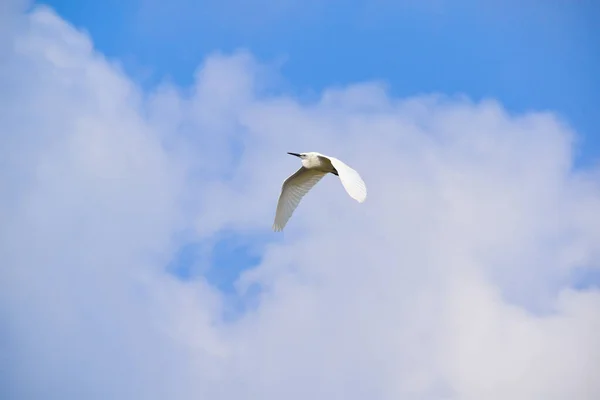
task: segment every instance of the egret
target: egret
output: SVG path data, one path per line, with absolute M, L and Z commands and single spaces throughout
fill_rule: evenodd
M 350 197 L 361 203 L 365 201 L 367 192 L 364 182 L 358 173 L 353 169 L 338 159 L 315 152 L 301 153 L 291 153 L 286 153 L 300 158 L 302 163 L 300 169 L 284 181 L 278 201 L 275 218 L 273 226 L 273 231 L 282 231 L 291 216 L 303 197 L 327 174 L 330 173 L 339 177 L 343 186 Z

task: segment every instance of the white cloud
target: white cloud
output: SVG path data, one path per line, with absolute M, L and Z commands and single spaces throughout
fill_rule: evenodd
M 0 152 L 1 168 L 0 226 L 0 345 L 3 398 L 188 398 L 507 399 L 594 399 L 600 396 L 597 372 L 600 367 L 600 291 L 576 291 L 569 283 L 574 268 L 600 266 L 600 189 L 593 171 L 572 171 L 573 132 L 551 113 L 509 114 L 495 101 L 473 103 L 466 99 L 437 96 L 395 100 L 377 83 L 327 91 L 317 103 L 303 104 L 288 96 L 268 97 L 256 94 L 257 77 L 265 71 L 248 53 L 210 57 L 198 72 L 196 85 L 189 94 L 168 85 L 149 96 L 94 50 L 90 41 L 44 7 L 27 16 L 11 13 L 10 50 L 0 65 Z M 264 287 L 258 306 L 234 321 L 223 321 L 224 295 L 203 281 L 180 282 L 165 269 L 179 244 L 180 233 L 192 228 L 198 240 L 227 228 L 246 235 L 269 232 L 281 181 L 298 166 L 284 152 L 313 150 L 341 157 L 359 170 L 370 188 L 368 201 L 360 205 L 348 200 L 338 181 L 327 177 L 303 201 L 283 235 L 270 234 L 261 265 L 240 277 L 240 290 L 255 282 Z

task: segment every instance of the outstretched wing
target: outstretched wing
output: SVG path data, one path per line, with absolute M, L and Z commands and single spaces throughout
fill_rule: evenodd
M 367 196 L 367 191 L 365 183 L 357 172 L 340 160 L 333 157 L 327 157 L 330 161 L 332 165 L 337 171 L 340 179 L 347 193 L 354 199 L 360 203 L 364 202 Z
M 285 180 L 283 184 L 277 207 L 275 219 L 273 226 L 273 231 L 281 231 L 284 227 L 301 200 L 308 191 L 317 184 L 326 173 L 301 167 L 297 172 Z

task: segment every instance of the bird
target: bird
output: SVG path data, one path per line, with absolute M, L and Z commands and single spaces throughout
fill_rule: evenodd
M 360 203 L 365 201 L 367 194 L 366 186 L 360 175 L 353 169 L 339 159 L 321 154 L 316 152 L 298 153 L 287 152 L 287 154 L 297 157 L 301 159 L 302 167 L 284 181 L 278 201 L 274 223 L 272 228 L 275 232 L 282 231 L 303 197 L 328 173 L 338 176 L 342 184 L 349 196 Z

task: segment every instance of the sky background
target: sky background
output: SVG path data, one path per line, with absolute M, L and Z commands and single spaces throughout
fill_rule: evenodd
M 0 290 L 0 397 L 10 399 L 144 398 L 379 399 L 597 399 L 600 395 L 600 340 L 600 178 L 599 36 L 593 24 L 600 16 L 598 2 L 374 1 L 370 2 L 264 1 L 57 1 L 40 4 L 9 0 L 0 4 Z M 370 193 L 363 205 L 350 200 L 335 177 L 326 177 L 303 200 L 282 234 L 270 231 L 281 183 L 300 165 L 285 152 L 319 151 L 342 159 L 361 173 Z
M 90 33 L 96 47 L 107 56 L 119 61 L 133 78 L 150 87 L 166 78 L 182 85 L 189 85 L 193 79 L 193 72 L 206 55 L 216 51 L 230 52 L 241 48 L 248 49 L 262 61 L 282 63 L 280 71 L 290 90 L 300 95 L 310 95 L 330 86 L 373 80 L 385 81 L 394 95 L 403 96 L 434 92 L 449 94 L 463 93 L 475 99 L 490 97 L 500 99 L 510 111 L 552 110 L 561 114 L 583 134 L 580 162 L 590 162 L 600 154 L 600 79 L 595 71 L 600 70 L 600 38 L 594 26 L 600 15 L 600 5 L 594 0 L 566 1 L 486 1 L 387 1 L 317 1 L 279 0 L 275 2 L 253 1 L 134 0 L 80 1 L 55 0 L 46 2 L 68 21 Z

